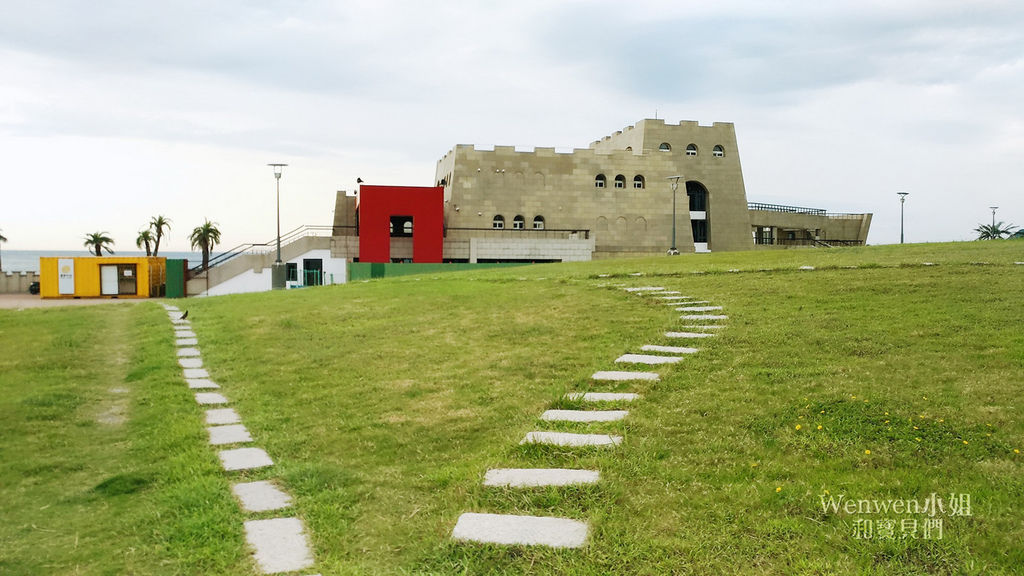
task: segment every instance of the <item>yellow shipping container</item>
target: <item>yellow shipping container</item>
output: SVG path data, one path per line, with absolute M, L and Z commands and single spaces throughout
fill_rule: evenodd
M 166 279 L 166 259 L 162 257 L 93 257 L 40 257 L 40 297 L 45 298 L 144 298 L 160 296 Z

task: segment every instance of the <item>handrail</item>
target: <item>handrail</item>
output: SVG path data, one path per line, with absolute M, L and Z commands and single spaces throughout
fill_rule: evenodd
M 823 216 L 827 214 L 826 209 L 811 208 L 772 204 L 750 202 L 748 205 L 748 210 L 772 211 L 777 212 L 818 215 Z
M 222 264 L 232 259 L 237 256 L 248 252 L 257 247 L 271 247 L 276 246 L 277 239 L 275 238 L 267 242 L 261 243 L 249 243 L 241 244 L 227 251 L 221 253 L 209 260 L 208 267 L 211 267 Z M 309 231 L 329 231 L 333 232 L 336 227 L 332 226 L 314 225 L 302 225 L 282 235 L 281 240 L 282 246 L 299 238 L 309 236 Z M 194 274 L 204 270 L 201 263 L 194 267 L 190 268 L 190 272 Z

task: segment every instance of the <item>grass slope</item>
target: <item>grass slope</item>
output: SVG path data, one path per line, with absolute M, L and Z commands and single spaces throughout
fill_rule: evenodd
M 0 572 L 245 574 L 251 571 L 241 534 L 242 515 L 230 495 L 231 478 L 280 478 L 310 530 L 319 569 L 323 574 L 1013 573 L 1024 563 L 1022 514 L 1024 433 L 1019 376 L 1024 365 L 1024 338 L 1015 319 L 1024 317 L 1024 246 L 1013 241 L 710 255 L 557 265 L 404 278 L 282 293 L 212 298 L 186 302 L 208 366 L 256 439 L 278 463 L 271 469 L 234 476 L 220 472 L 201 425 L 201 412 L 180 380 L 167 318 L 156 305 L 0 313 L 0 337 L 22 350 L 1 359 L 0 456 L 17 464 L 0 472 L 0 500 L 6 521 L 0 527 Z M 587 376 L 643 344 L 675 344 L 660 335 L 682 325 L 672 308 L 603 284 L 661 284 L 727 307 L 729 327 L 675 367 L 659 369 L 663 380 L 634 386 L 591 385 Z M 589 546 L 573 551 L 454 544 L 448 539 L 456 518 L 464 511 L 562 515 L 591 521 Z M 858 520 L 914 522 L 920 535 L 926 515 L 827 513 L 822 496 L 877 500 L 926 498 L 970 493 L 972 516 L 943 515 L 943 538 L 855 538 Z M 578 407 L 560 398 L 565 391 L 632 389 L 645 395 L 621 424 L 542 425 L 536 418 L 547 407 Z M 487 467 L 547 466 L 600 468 L 603 483 L 585 489 L 485 490 L 480 481 Z M 626 437 L 616 450 L 566 450 L 517 444 L 532 429 L 615 432 Z M 128 389 L 125 424 L 102 424 L 114 387 Z

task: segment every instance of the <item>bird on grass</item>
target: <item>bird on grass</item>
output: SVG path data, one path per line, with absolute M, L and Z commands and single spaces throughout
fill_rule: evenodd
M 179 320 L 185 320 L 188 316 L 189 313 L 187 309 L 180 317 Z

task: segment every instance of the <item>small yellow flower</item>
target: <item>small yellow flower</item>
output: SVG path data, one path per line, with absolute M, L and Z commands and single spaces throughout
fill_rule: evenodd
M 802 419 L 805 417 L 802 415 L 798 417 L 798 419 Z
M 757 467 L 758 465 L 758 463 L 757 462 L 753 462 L 752 464 L 751 462 L 751 467 Z
M 823 428 L 823 426 L 822 425 L 818 425 L 817 428 L 818 430 L 822 430 Z
M 886 420 L 883 422 L 887 424 L 890 423 L 890 420 Z
M 919 428 L 918 426 L 914 426 L 913 428 L 914 430 L 918 430 Z
M 776 488 L 776 492 L 778 493 L 782 491 L 782 487 L 780 486 Z
M 868 403 L 869 401 L 866 399 L 863 400 L 864 403 Z
M 824 414 L 825 412 L 825 410 L 821 410 L 820 413 L 820 414 Z
M 939 423 L 943 423 L 944 421 L 945 420 L 941 418 L 939 419 L 938 420 Z
M 923 415 L 919 415 L 920 420 L 921 419 L 924 419 L 925 417 L 925 415 L 921 414 Z
M 919 437 L 918 437 L 914 439 L 918 442 L 920 442 L 923 440 Z
M 968 443 L 968 441 L 964 440 L 962 441 L 964 445 L 967 445 Z
M 1020 450 L 1018 449 L 1014 449 L 1014 453 L 1016 454 L 1020 454 Z
M 851 399 L 856 399 L 856 396 L 855 395 L 851 395 Z
M 870 449 L 866 449 L 865 451 L 865 455 L 870 455 L 871 453 Z
M 824 489 L 824 494 L 829 495 L 830 493 L 830 491 L 826 489 L 825 491 Z
M 889 416 L 889 412 L 885 412 L 884 415 Z
M 987 437 L 991 437 L 992 435 L 991 433 L 987 433 L 986 435 Z
M 928 399 L 927 396 L 923 396 L 923 399 L 926 400 Z
M 803 427 L 799 424 L 798 423 L 795 427 L 796 430 L 799 430 Z

